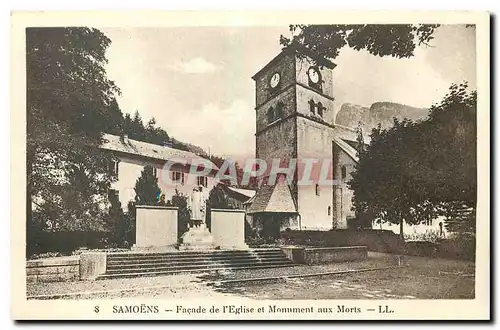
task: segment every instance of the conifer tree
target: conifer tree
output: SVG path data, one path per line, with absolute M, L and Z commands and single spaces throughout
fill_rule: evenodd
M 135 205 L 157 205 L 159 201 L 159 197 L 161 196 L 161 190 L 158 185 L 158 178 L 154 174 L 152 166 L 145 166 L 142 172 L 140 177 L 137 179 L 136 184 L 134 189 L 136 194 L 135 199 Z

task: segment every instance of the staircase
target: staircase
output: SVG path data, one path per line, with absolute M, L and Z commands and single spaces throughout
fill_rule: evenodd
M 107 258 L 106 273 L 97 279 L 104 279 L 148 276 L 169 275 L 183 273 L 193 273 L 220 270 L 254 269 L 265 268 L 285 267 L 294 265 L 283 253 L 280 248 L 267 248 L 265 249 L 243 250 L 226 250 L 206 252 L 190 251 L 167 252 L 161 253 L 139 253 L 135 252 L 125 253 L 111 253 L 107 254 Z

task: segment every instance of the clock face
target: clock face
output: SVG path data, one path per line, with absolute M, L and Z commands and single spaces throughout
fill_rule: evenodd
M 312 67 L 308 69 L 307 73 L 311 82 L 315 83 L 316 85 L 320 80 L 320 74 L 317 68 L 316 67 Z
M 277 73 L 274 73 L 270 80 L 270 86 L 271 88 L 275 88 L 279 83 L 280 79 L 280 77 L 279 73 L 275 72 Z

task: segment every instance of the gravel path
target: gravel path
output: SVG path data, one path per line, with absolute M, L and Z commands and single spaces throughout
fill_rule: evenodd
M 90 281 L 59 282 L 47 283 L 27 283 L 27 295 L 30 296 L 39 295 L 58 294 L 82 292 L 95 291 L 102 291 L 126 289 L 151 287 L 160 286 L 169 286 L 173 288 L 179 288 L 185 286 L 192 285 L 201 282 L 201 280 L 196 278 L 195 275 L 185 274 L 179 275 L 152 277 L 146 277 L 102 280 Z
M 364 269 L 371 268 L 377 268 L 393 266 L 394 264 L 393 256 L 379 253 L 372 253 L 370 252 L 367 260 L 361 261 L 348 262 L 319 265 L 298 265 L 291 267 L 268 268 L 260 269 L 236 270 L 227 270 L 222 272 L 200 275 L 198 275 L 199 278 L 207 281 L 230 280 L 240 280 L 257 278 L 276 277 L 312 274 Z
M 288 267 L 242 270 L 228 270 L 221 272 L 217 272 L 148 277 L 100 280 L 94 281 L 83 281 L 48 283 L 27 283 L 27 296 L 33 296 L 87 292 L 109 291 L 109 293 L 102 293 L 94 294 L 92 298 L 115 298 L 136 296 L 159 297 L 180 297 L 221 295 L 220 291 L 216 293 L 213 288 L 206 285 L 206 282 L 225 280 L 233 280 L 269 277 L 275 277 L 321 273 L 380 267 L 386 267 L 393 264 L 392 256 L 370 252 L 368 260 L 362 261 L 310 266 L 300 265 Z M 116 292 L 123 289 L 135 289 L 142 289 L 142 290 L 123 292 Z M 83 295 L 76 298 L 85 298 Z

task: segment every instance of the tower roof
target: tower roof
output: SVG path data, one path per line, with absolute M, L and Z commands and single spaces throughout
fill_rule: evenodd
M 248 214 L 263 213 L 296 213 L 297 211 L 294 200 L 291 193 L 290 187 L 284 183 L 278 183 L 274 185 L 263 185 L 256 193 L 248 210 Z
M 317 54 L 305 47 L 295 42 L 294 42 L 289 45 L 283 48 L 281 52 L 276 56 L 253 76 L 252 77 L 254 80 L 264 72 L 276 63 L 283 57 L 287 55 L 292 53 L 301 54 L 311 58 L 315 61 L 320 65 L 332 69 L 336 68 L 336 64 L 329 60 Z

